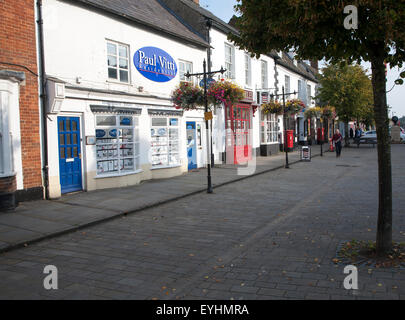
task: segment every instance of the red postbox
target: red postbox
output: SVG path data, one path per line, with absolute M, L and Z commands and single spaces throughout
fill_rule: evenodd
M 294 143 L 294 141 L 293 130 L 286 130 L 286 137 L 287 145 L 286 143 L 287 149 L 293 149 Z
M 317 131 L 317 138 L 319 142 L 323 142 L 324 140 L 324 128 L 318 128 Z

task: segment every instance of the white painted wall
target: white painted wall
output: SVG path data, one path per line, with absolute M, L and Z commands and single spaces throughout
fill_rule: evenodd
M 234 79 L 229 79 L 244 89 L 253 91 L 255 101 L 256 99 L 256 91 L 258 90 L 269 91 L 264 89 L 275 88 L 274 79 L 274 60 L 268 56 L 262 55 L 258 58 L 251 58 L 251 84 L 247 86 L 245 79 L 245 50 L 240 50 L 234 45 L 235 53 L 235 75 Z M 222 67 L 225 67 L 225 44 L 233 45 L 228 40 L 226 34 L 214 28 L 212 28 L 210 33 L 212 50 L 212 70 L 218 70 Z M 252 119 L 252 147 L 256 148 L 260 147 L 260 113 L 258 109 Z M 267 61 L 268 77 L 268 83 L 267 88 L 262 88 L 261 73 L 261 60 Z M 214 127 L 220 128 L 224 133 L 225 129 L 224 119 L 225 119 L 223 107 L 218 113 L 218 124 L 214 123 Z M 224 152 L 225 148 L 225 142 L 224 135 L 219 135 L 215 137 L 217 142 L 216 157 L 218 152 Z M 215 79 L 221 79 L 222 77 L 219 73 Z
M 145 88 L 143 92 L 168 98 L 175 85 L 179 83 L 179 74 L 169 82 L 159 83 L 148 80 L 139 73 L 134 66 L 133 61 L 134 54 L 138 49 L 148 46 L 158 47 L 170 54 L 177 63 L 179 59 L 193 62 L 194 71 L 202 71 L 203 59 L 206 59 L 206 50 L 168 37 L 162 34 L 158 34 L 150 30 L 147 31 L 132 24 L 58 0 L 46 0 L 42 3 L 44 7 L 44 32 L 46 59 L 46 71 L 48 76 L 55 76 L 65 81 L 76 84 L 76 77 L 82 77 L 81 86 L 94 88 L 118 90 L 133 93 L 140 93 L 137 89 L 140 85 Z M 108 80 L 107 57 L 107 39 L 128 45 L 130 50 L 130 84 L 123 84 Z

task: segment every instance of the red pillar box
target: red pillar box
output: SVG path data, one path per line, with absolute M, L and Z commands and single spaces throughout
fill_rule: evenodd
M 286 144 L 288 152 L 289 151 L 291 151 L 293 149 L 294 145 L 294 141 L 293 130 L 286 130 L 286 138 L 287 144 Z

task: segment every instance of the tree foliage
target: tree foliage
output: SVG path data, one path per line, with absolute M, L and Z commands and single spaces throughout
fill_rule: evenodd
M 373 119 L 373 97 L 371 81 L 362 67 L 356 64 L 353 65 L 344 63 L 338 64 L 330 64 L 324 68 L 319 76 L 319 87 L 317 97 L 322 105 L 334 105 L 337 115 L 342 121 L 346 123 L 352 120 L 360 121 L 370 123 Z
M 405 14 L 405 2 L 396 0 L 290 0 L 237 0 L 236 9 L 241 15 L 234 20 L 235 25 L 241 32 L 237 35 L 228 35 L 232 40 L 242 48 L 256 55 L 268 53 L 272 50 L 295 51 L 298 58 L 325 60 L 333 63 L 340 62 L 342 58 L 351 62 L 371 61 L 378 52 L 382 42 L 384 59 L 392 67 L 397 65 L 401 67 L 405 57 L 405 32 L 404 28 Z M 358 9 L 358 29 L 345 29 L 343 23 L 347 15 L 343 11 L 346 5 L 355 5 Z

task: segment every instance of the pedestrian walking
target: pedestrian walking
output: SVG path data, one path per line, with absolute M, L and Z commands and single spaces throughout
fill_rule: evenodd
M 354 132 L 352 127 L 350 127 L 350 134 L 349 132 L 350 139 L 353 139 L 354 135 Z
M 341 153 L 342 146 L 342 142 L 343 138 L 341 134 L 340 133 L 339 129 L 336 129 L 335 133 L 332 138 L 332 142 L 334 143 L 336 152 L 336 157 L 340 157 Z

